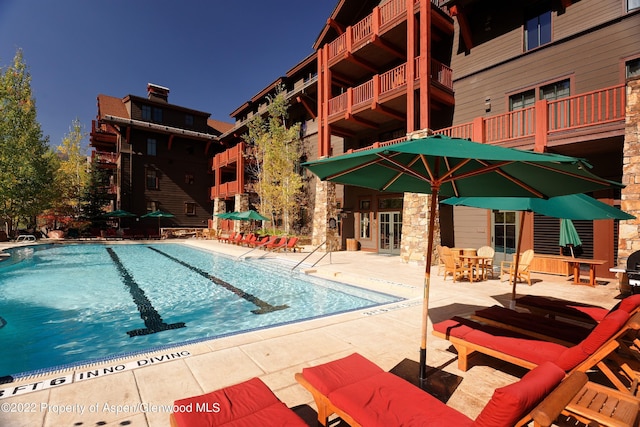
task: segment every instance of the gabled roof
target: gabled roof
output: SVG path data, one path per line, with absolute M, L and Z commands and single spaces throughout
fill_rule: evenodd
M 224 122 L 209 118 L 206 123 L 212 128 L 222 134 L 234 128 L 234 123 L 232 123 Z
M 130 118 L 126 107 L 121 98 L 118 98 L 102 94 L 99 94 L 97 98 L 98 110 L 98 118 L 100 119 L 107 115 L 125 118 Z

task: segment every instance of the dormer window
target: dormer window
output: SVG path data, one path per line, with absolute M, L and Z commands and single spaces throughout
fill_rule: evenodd
M 193 126 L 194 124 L 194 116 L 190 114 L 186 114 L 185 117 L 185 125 L 188 126 Z
M 161 123 L 163 120 L 163 112 L 161 108 L 154 107 L 152 110 L 153 114 L 153 121 L 157 123 Z
M 141 110 L 142 114 L 142 120 L 151 121 L 151 107 L 147 105 L 143 105 Z

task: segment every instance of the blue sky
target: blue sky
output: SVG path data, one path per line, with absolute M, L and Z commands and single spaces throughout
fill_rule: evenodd
M 146 97 L 146 86 L 149 82 L 170 88 L 169 101 L 181 106 L 211 113 L 211 118 L 231 122 L 229 114 L 312 52 L 312 47 L 338 0 L 244 0 L 238 1 L 202 0 L 0 0 L 0 68 L 10 65 L 18 48 L 22 49 L 31 77 L 38 116 L 44 135 L 49 135 L 51 145 L 55 147 L 69 131 L 72 122 L 77 116 L 88 134 L 97 112 L 96 98 L 99 93 L 122 98 L 129 94 Z

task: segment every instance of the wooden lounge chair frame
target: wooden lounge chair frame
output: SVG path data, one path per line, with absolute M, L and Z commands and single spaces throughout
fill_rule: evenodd
M 632 427 L 637 425 L 638 412 L 640 408 L 640 400 L 633 396 L 589 381 L 586 373 L 577 371 L 572 373 L 535 408 L 530 414 L 534 421 L 534 427 L 550 427 L 560 414 L 572 417 L 586 425 L 593 425 L 617 427 Z
M 618 390 L 630 392 L 630 387 L 633 388 L 637 387 L 637 380 L 630 385 L 625 385 L 607 364 L 605 360 L 609 357 L 613 357 L 614 352 L 620 348 L 626 347 L 621 339 L 630 331 L 636 331 L 640 330 L 640 313 L 634 313 L 627 321 L 625 325 L 585 360 L 576 366 L 571 372 L 576 371 L 584 372 L 597 367 L 612 383 Z M 448 336 L 435 330 L 432 331 L 434 336 L 448 340 L 453 345 L 457 352 L 458 362 L 458 368 L 462 371 L 467 371 L 469 367 L 469 358 L 476 353 L 484 354 L 513 364 L 528 369 L 536 368 L 537 364 L 528 360 L 505 353 L 501 351 L 489 348 L 485 346 L 452 336 Z M 630 372 L 636 372 L 631 367 Z

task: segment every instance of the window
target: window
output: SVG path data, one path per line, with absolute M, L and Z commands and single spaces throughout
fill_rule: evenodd
M 629 79 L 633 78 L 640 77 L 640 58 L 637 58 L 626 62 L 625 70 L 626 78 Z M 640 0 L 637 1 L 640 2 Z
M 631 11 L 640 8 L 640 0 L 627 0 L 627 11 Z
M 156 171 L 155 169 L 148 168 L 146 171 L 146 185 L 147 189 L 158 189 L 159 187 L 159 182 Z
M 163 120 L 163 113 L 162 109 L 155 107 L 154 107 L 152 111 L 153 111 L 153 121 L 157 123 L 161 123 Z
M 194 175 L 192 174 L 185 174 L 185 184 L 194 184 Z
M 186 114 L 185 117 L 185 125 L 188 126 L 193 126 L 194 122 L 194 116 L 189 114 Z
M 157 143 L 156 139 L 152 138 L 148 138 L 147 141 L 147 155 L 150 156 L 156 156 L 157 154 Z
M 196 204 L 192 202 L 186 202 L 185 205 L 185 214 L 191 216 L 196 215 Z
M 517 94 L 509 96 L 509 110 L 512 111 L 529 107 L 534 105 L 535 101 L 535 91 L 536 90 L 533 89 Z
M 540 87 L 540 92 L 539 99 L 545 99 L 549 101 L 555 100 L 563 98 L 570 96 L 570 80 L 566 79 L 558 82 L 553 83 Z
M 143 105 L 142 108 L 142 119 L 145 120 L 150 121 L 151 119 L 151 107 L 147 105 Z
M 524 28 L 525 34 L 525 51 L 531 50 L 548 43 L 551 42 L 551 9 L 540 10 L 538 9 L 528 14 L 525 20 L 525 24 Z

